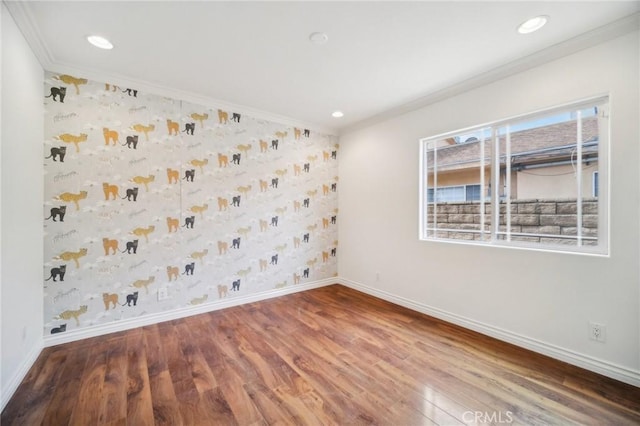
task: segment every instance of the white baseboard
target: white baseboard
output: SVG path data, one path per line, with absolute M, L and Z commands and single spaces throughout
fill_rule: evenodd
M 500 328 L 486 324 L 430 306 L 420 303 L 343 278 L 338 278 L 336 282 L 348 287 L 413 310 L 463 327 L 530 350 L 606 376 L 640 388 L 640 371 L 634 370 L 550 344 Z
M 24 357 L 23 361 L 19 367 L 3 388 L 0 397 L 0 412 L 2 412 L 9 401 L 18 388 L 37 359 L 44 347 L 42 340 L 38 340 L 29 353 Z
M 47 347 L 122 331 L 195 315 L 268 299 L 337 283 L 338 277 L 288 286 L 282 288 L 236 297 L 230 297 L 210 303 L 206 303 L 154 314 L 146 315 L 141 317 L 123 320 L 101 325 L 92 326 L 81 329 L 44 337 L 44 346 Z

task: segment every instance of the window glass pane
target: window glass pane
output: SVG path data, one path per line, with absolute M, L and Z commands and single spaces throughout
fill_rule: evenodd
M 599 180 L 606 179 L 600 166 L 603 150 L 607 146 L 608 120 L 607 116 L 608 100 L 602 99 L 589 105 L 535 114 L 490 126 L 462 131 L 442 137 L 423 140 L 424 162 L 426 189 L 422 196 L 425 207 L 426 238 L 462 240 L 478 240 L 491 243 L 514 243 L 534 247 L 568 248 L 572 252 L 598 245 L 599 252 L 605 252 L 607 247 L 598 228 L 601 220 L 607 220 L 608 212 L 602 218 L 599 210 L 607 206 L 606 195 L 601 193 Z

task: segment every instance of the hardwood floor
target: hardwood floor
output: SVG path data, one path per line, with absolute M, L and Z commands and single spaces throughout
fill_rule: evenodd
M 314 425 L 377 424 L 383 425 L 460 424 L 576 424 L 613 425 L 640 424 L 640 389 L 630 386 L 400 307 L 339 285 L 334 285 L 278 298 L 45 349 L 1 415 L 1 425 L 225 425 L 310 424 Z

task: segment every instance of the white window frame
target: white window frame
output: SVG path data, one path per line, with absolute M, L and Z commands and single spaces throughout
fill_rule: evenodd
M 610 250 L 609 233 L 610 229 L 609 214 L 610 204 L 609 200 L 610 140 L 611 127 L 609 119 L 606 127 L 599 131 L 598 171 L 594 172 L 598 180 L 598 244 L 594 246 L 581 244 L 581 237 L 579 232 L 576 246 L 558 245 L 536 242 L 511 241 L 507 231 L 505 239 L 498 239 L 498 232 L 500 199 L 498 189 L 500 181 L 500 174 L 495 152 L 491 153 L 491 173 L 487 175 L 480 173 L 482 188 L 487 179 L 491 187 L 491 195 L 482 194 L 479 204 L 483 213 L 486 205 L 492 206 L 492 212 L 490 232 L 484 232 L 485 214 L 481 214 L 480 229 L 474 232 L 490 235 L 486 240 L 468 240 L 437 237 L 437 231 L 447 229 L 438 227 L 438 223 L 434 220 L 431 237 L 427 235 L 427 215 L 428 211 L 426 187 L 427 177 L 427 142 L 449 138 L 457 135 L 479 131 L 484 128 L 492 128 L 492 140 L 496 140 L 495 129 L 506 126 L 513 122 L 568 111 L 576 111 L 598 105 L 599 109 L 598 114 L 601 118 L 610 118 L 611 102 L 609 95 L 601 95 L 545 109 L 510 117 L 505 119 L 465 128 L 420 139 L 419 214 L 419 239 L 423 241 L 500 247 L 599 256 L 609 256 Z M 582 221 L 582 199 L 581 192 L 577 192 L 577 229 L 581 229 Z M 506 197 L 506 204 L 507 213 L 505 217 L 506 229 L 510 230 L 510 197 Z M 581 162 L 577 162 L 577 191 L 582 188 Z M 485 146 L 484 139 L 481 143 L 480 166 L 484 171 Z M 577 138 L 578 156 L 581 156 L 581 130 L 579 128 Z M 437 189 L 437 148 L 434 156 L 436 176 L 434 184 Z M 510 174 L 508 169 L 505 189 L 509 192 Z M 431 204 L 436 213 L 437 202 Z M 494 142 L 493 147 L 499 149 L 499 144 Z

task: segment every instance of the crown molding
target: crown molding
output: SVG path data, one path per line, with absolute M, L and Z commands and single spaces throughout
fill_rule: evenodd
M 42 40 L 42 37 L 36 25 L 30 8 L 27 2 L 21 1 L 16 1 L 2 0 L 2 4 L 4 4 L 7 9 L 19 28 L 37 59 L 45 70 L 55 62 L 53 56 L 50 51 Z
M 426 94 L 411 101 L 381 112 L 341 129 L 340 135 L 350 133 L 425 107 L 505 78 L 608 41 L 638 30 L 640 26 L 640 11 L 636 13 L 597 28 L 524 57 L 504 64 L 456 84 Z
M 245 114 L 254 118 L 261 119 L 289 126 L 309 129 L 322 134 L 335 136 L 339 133 L 337 129 L 299 120 L 286 116 L 218 99 L 152 82 L 142 80 L 119 74 L 110 73 L 90 68 L 80 67 L 59 61 L 52 55 L 36 25 L 28 1 L 18 1 L 2 0 L 44 70 L 56 73 L 75 75 L 95 81 L 115 84 L 124 87 L 134 87 L 139 90 L 174 99 L 189 102 L 211 108 L 219 108 Z

